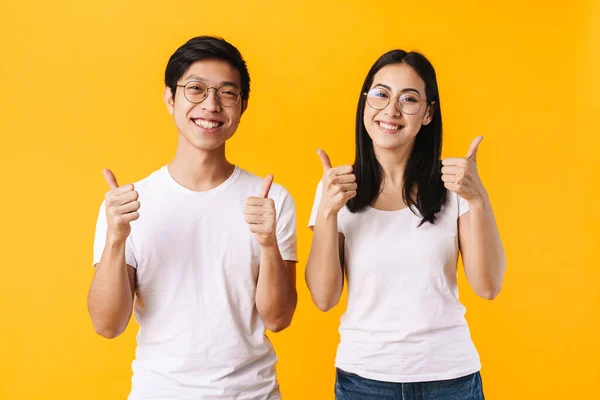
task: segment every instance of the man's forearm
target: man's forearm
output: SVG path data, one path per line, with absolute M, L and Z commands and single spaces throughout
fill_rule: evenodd
M 95 273 L 88 296 L 88 311 L 95 329 L 98 334 L 108 338 L 114 338 L 123 332 L 129 321 L 133 304 L 133 292 L 125 257 L 125 242 L 115 242 L 107 241 L 101 260 L 96 267 Z
M 297 303 L 297 294 L 295 286 L 295 276 L 291 276 L 291 272 L 283 260 L 277 245 L 261 248 L 260 268 L 257 286 L 256 301 L 256 307 L 264 322 L 266 327 L 273 332 L 281 331 L 290 325 Z

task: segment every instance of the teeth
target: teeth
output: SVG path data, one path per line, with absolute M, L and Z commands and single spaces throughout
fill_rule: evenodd
M 222 124 L 219 122 L 213 122 L 197 119 L 193 121 L 197 124 L 197 125 L 206 129 L 211 129 L 219 127 Z
M 379 125 L 385 129 L 391 130 L 395 130 L 399 129 L 399 126 L 394 125 L 390 125 L 382 122 L 379 122 Z

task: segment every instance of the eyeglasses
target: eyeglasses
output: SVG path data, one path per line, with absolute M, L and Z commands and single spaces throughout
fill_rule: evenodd
M 183 85 L 176 85 L 185 89 L 183 92 L 186 99 L 190 102 L 196 104 L 202 103 L 207 97 L 210 89 L 215 89 L 215 98 L 220 105 L 226 107 L 233 107 L 240 101 L 242 94 L 235 86 L 229 85 L 224 85 L 218 88 L 208 87 L 202 82 L 198 81 L 191 81 Z
M 401 112 L 408 115 L 416 114 L 420 109 L 423 103 L 428 103 L 428 101 L 422 99 L 417 93 L 404 93 L 399 96 L 398 97 L 396 105 Z M 388 106 L 393 96 L 386 89 L 377 87 L 372 89 L 367 93 L 363 93 L 366 97 L 367 104 L 372 108 L 376 110 L 381 110 Z

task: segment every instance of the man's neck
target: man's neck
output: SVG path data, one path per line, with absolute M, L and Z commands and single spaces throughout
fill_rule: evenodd
M 225 152 L 225 144 L 218 148 L 210 150 L 205 150 L 199 149 L 189 144 L 183 146 L 180 140 L 176 154 L 173 160 L 168 166 L 169 172 L 173 179 L 186 188 L 193 191 L 207 191 L 216 187 L 223 183 L 230 177 L 236 167 L 226 159 Z

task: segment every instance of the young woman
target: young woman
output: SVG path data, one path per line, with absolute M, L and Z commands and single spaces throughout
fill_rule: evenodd
M 333 168 L 327 155 L 319 149 L 324 173 L 317 190 L 310 222 L 314 235 L 306 270 L 306 279 L 313 300 L 319 309 L 327 311 L 339 302 L 345 274 L 348 285 L 348 304 L 339 329 L 340 337 L 336 360 L 337 374 L 335 392 L 337 400 L 379 399 L 460 400 L 483 399 L 479 357 L 471 339 L 463 305 L 458 301 L 457 282 L 457 259 L 460 250 L 468 282 L 478 295 L 487 299 L 494 299 L 501 289 L 505 268 L 505 256 L 489 198 L 477 172 L 476 153 L 482 137 L 475 138 L 465 158 L 440 159 L 442 140 L 442 116 L 435 71 L 430 62 L 420 53 L 393 50 L 380 57 L 371 68 L 363 84 L 358 104 L 356 124 L 356 156 L 354 165 Z

